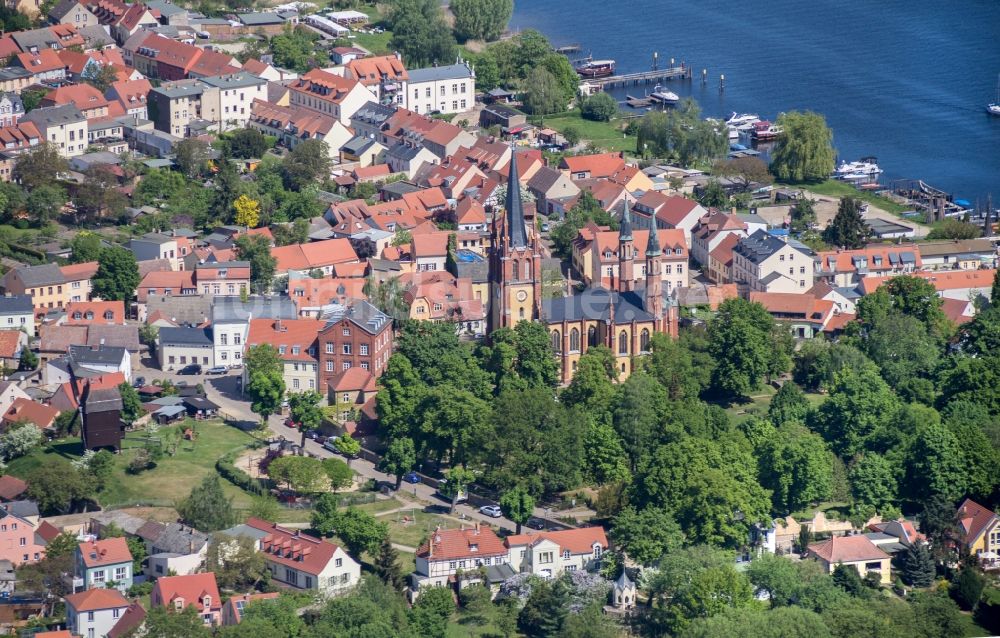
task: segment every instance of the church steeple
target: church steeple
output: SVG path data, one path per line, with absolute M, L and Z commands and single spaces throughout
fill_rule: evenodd
M 657 331 L 662 331 L 664 323 L 661 265 L 661 249 L 658 236 L 658 230 L 654 219 L 649 234 L 645 256 L 646 266 L 645 309 L 654 316 L 654 325 Z
M 617 288 L 620 293 L 633 290 L 635 285 L 634 272 L 634 257 L 635 251 L 633 241 L 632 225 L 629 205 L 626 200 L 623 204 L 624 209 L 619 230 L 618 269 L 618 283 Z
M 507 229 L 509 248 L 523 248 L 527 246 L 527 235 L 516 162 L 516 152 L 511 148 L 511 157 L 509 168 L 507 191 L 505 205 L 507 220 Z
M 661 255 L 661 251 L 655 219 L 654 218 L 649 234 L 646 251 L 646 257 L 659 256 Z

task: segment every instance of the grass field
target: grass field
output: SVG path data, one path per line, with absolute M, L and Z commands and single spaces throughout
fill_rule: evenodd
M 597 122 L 583 119 L 577 109 L 569 113 L 539 118 L 539 124 L 543 123 L 547 127 L 555 129 L 561 133 L 565 131 L 567 127 L 573 127 L 578 131 L 582 140 L 607 151 L 626 151 L 634 154 L 636 149 L 636 137 L 626 137 L 620 129 L 622 125 L 620 121 L 604 122 Z
M 411 510 L 403 510 L 379 517 L 380 521 L 388 524 L 390 537 L 393 542 L 411 547 L 415 547 L 433 531 L 439 525 L 443 528 L 457 528 L 462 524 L 458 519 L 447 516 L 423 512 L 418 506 Z M 413 522 L 404 522 L 403 517 L 409 517 Z
M 820 195 L 840 198 L 850 196 L 867 202 L 879 208 L 895 215 L 899 215 L 911 209 L 884 197 L 859 190 L 850 184 L 839 180 L 829 179 L 823 182 L 811 183 L 788 184 L 787 186 L 793 188 L 801 188 Z
M 382 33 L 359 33 L 355 32 L 352 42 L 370 51 L 376 55 L 388 54 L 392 52 L 389 44 L 392 38 L 392 33 L 387 30 Z M 364 6 L 360 10 L 368 15 L 370 19 L 370 26 L 380 26 L 385 29 L 385 24 L 381 24 L 383 17 L 379 10 L 376 6 Z

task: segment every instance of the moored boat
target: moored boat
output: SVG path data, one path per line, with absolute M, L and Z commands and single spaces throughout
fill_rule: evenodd
M 767 120 L 754 123 L 751 135 L 755 141 L 765 141 L 775 139 L 782 132 L 781 128 Z
M 754 124 L 760 120 L 759 116 L 755 114 L 738 114 L 733 112 L 729 118 L 725 121 L 726 126 L 737 128 L 742 126 Z
M 1000 116 L 1000 75 L 998 75 L 996 101 L 987 105 L 986 108 L 987 113 L 996 116 Z
M 577 72 L 581 77 L 592 78 L 605 77 L 613 75 L 615 71 L 615 60 L 612 59 L 598 60 L 589 59 L 575 68 Z

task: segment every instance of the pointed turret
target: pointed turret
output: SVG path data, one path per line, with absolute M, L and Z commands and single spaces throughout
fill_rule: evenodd
M 655 217 L 653 220 L 653 228 L 650 229 L 645 256 L 649 257 L 662 255 L 660 246 L 657 229 L 655 226 Z
M 523 248 L 527 246 L 527 235 L 516 162 L 516 153 L 512 148 L 505 205 L 507 220 L 507 239 L 511 248 Z
M 631 240 L 633 239 L 630 209 L 628 205 L 627 201 L 623 201 L 623 210 L 622 219 L 619 230 L 619 241 L 627 240 Z

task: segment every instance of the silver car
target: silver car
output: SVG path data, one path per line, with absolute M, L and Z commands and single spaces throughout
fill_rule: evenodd
M 484 515 L 492 517 L 497 518 L 502 516 L 502 512 L 500 507 L 496 505 L 485 505 L 479 508 L 479 512 Z

